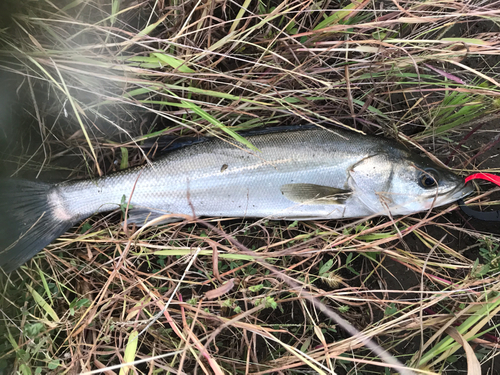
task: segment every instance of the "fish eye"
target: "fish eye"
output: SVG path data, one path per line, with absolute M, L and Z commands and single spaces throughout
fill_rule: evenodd
M 419 185 L 424 188 L 428 189 L 433 187 L 437 185 L 437 177 L 436 179 L 437 174 L 435 170 L 429 168 L 423 171 L 418 178 Z

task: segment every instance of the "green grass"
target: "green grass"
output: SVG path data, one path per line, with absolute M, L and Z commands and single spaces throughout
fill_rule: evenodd
M 405 218 L 347 221 L 289 222 L 213 219 L 122 231 L 120 213 L 92 217 L 69 231 L 14 274 L 0 276 L 0 374 L 79 373 L 113 371 L 120 374 L 173 373 L 259 374 L 268 373 L 392 373 L 395 359 L 422 374 L 444 373 L 473 372 L 497 352 L 487 335 L 498 336 L 498 234 L 488 235 L 451 212 L 453 207 Z M 146 163 L 142 142 L 164 135 L 215 136 L 253 148 L 238 132 L 263 126 L 294 125 L 310 122 L 331 128 L 341 126 L 392 138 L 430 152 L 460 172 L 484 171 L 500 173 L 499 167 L 485 164 L 496 153 L 485 145 L 499 133 L 480 119 L 496 119 L 499 106 L 498 47 L 491 34 L 498 32 L 498 11 L 484 3 L 406 3 L 352 2 L 248 1 L 242 2 L 80 1 L 33 2 L 0 20 L 0 68 L 20 78 L 12 96 L 20 99 L 21 122 L 10 125 L 22 140 L 6 135 L 7 157 L 3 165 L 23 176 L 58 174 L 67 178 L 95 176 Z M 484 206 L 499 202 L 491 191 L 478 200 Z M 348 334 L 344 322 L 364 333 L 362 337 Z M 482 134 L 492 134 L 481 145 L 473 139 Z

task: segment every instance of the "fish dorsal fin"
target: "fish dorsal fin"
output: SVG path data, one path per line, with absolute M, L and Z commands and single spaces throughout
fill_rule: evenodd
M 291 184 L 282 185 L 280 190 L 285 197 L 293 202 L 310 205 L 323 205 L 344 204 L 347 199 L 352 195 L 352 191 L 320 185 L 304 183 L 295 183 Z

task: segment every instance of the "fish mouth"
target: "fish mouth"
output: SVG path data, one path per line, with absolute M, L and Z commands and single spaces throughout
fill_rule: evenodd
M 464 185 L 459 185 L 449 193 L 449 197 L 451 201 L 455 201 L 463 198 L 473 193 L 475 190 L 471 183 L 468 183 Z

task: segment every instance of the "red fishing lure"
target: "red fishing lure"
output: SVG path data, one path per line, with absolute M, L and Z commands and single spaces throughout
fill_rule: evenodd
M 472 217 L 480 220 L 487 221 L 500 221 L 500 210 L 487 212 L 483 212 L 474 210 L 466 206 L 462 198 L 458 202 L 458 203 L 463 212 Z M 493 183 L 500 186 L 500 176 L 488 173 L 477 173 L 469 176 L 465 179 L 465 184 L 471 180 L 476 179 L 482 179 Z
M 466 183 L 474 179 L 481 179 L 489 181 L 496 184 L 496 185 L 500 186 L 500 176 L 495 175 L 488 173 L 476 173 L 466 177 L 465 181 Z

